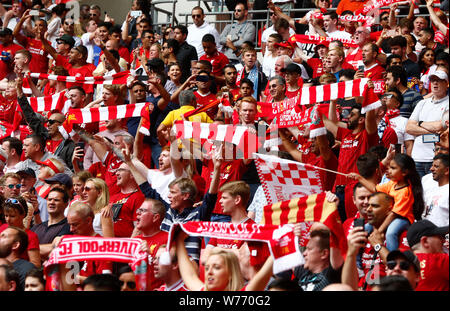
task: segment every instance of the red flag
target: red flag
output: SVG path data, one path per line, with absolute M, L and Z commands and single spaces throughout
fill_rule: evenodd
M 292 223 L 308 222 L 309 221 L 322 223 L 328 227 L 337 240 L 337 245 L 341 251 L 345 252 L 347 248 L 347 243 L 346 239 L 336 204 L 333 202 L 327 202 L 325 193 L 320 193 L 280 202 L 270 205 L 265 206 L 264 209 L 262 224 L 273 225 L 280 225 Z

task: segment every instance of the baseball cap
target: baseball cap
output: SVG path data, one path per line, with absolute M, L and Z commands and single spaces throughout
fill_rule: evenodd
M 75 45 L 75 41 L 72 36 L 68 35 L 69 34 L 65 34 L 63 35 L 59 38 L 56 40 L 59 44 L 61 40 L 62 41 L 65 43 L 70 45 L 70 47 L 73 47 Z
M 45 179 L 45 182 L 49 184 L 60 183 L 65 185 L 68 189 L 72 188 L 73 184 L 72 180 L 70 176 L 64 173 L 58 173 L 51 177 L 52 178 Z
M 0 36 L 12 35 L 13 34 L 12 30 L 8 28 L 3 28 L 5 29 L 1 29 L 0 32 Z
M 48 159 L 44 161 L 34 161 L 38 164 L 42 166 L 46 166 L 51 168 L 55 173 L 60 173 L 59 169 L 56 166 L 50 159 Z
M 438 227 L 429 220 L 423 219 L 412 224 L 409 228 L 407 232 L 407 240 L 410 247 L 414 246 L 420 242 L 421 237 L 426 236 L 443 236 L 449 232 L 449 226 L 443 227 Z
M 276 47 L 281 47 L 286 48 L 293 49 L 293 47 L 289 42 L 285 41 L 284 42 L 276 43 L 273 45 Z
M 301 75 L 302 72 L 301 67 L 294 63 L 292 63 L 288 65 L 287 64 L 286 68 L 281 69 L 282 72 L 297 73 Z
M 420 264 L 418 259 L 415 254 L 411 251 L 407 250 L 407 251 L 402 252 L 399 250 L 392 250 L 387 256 L 387 261 L 391 261 L 396 259 L 397 258 L 401 257 L 401 258 L 405 259 L 412 264 L 416 272 L 420 272 Z
M 429 76 L 429 80 L 430 79 L 434 76 L 441 80 L 444 80 L 449 81 L 448 78 L 448 77 L 447 73 L 441 70 L 436 70 L 434 73 Z
M 18 171 L 17 174 L 21 176 L 26 175 L 30 176 L 34 178 L 36 178 L 36 174 L 35 174 L 34 170 L 30 169 L 31 168 L 26 168 L 26 169 Z

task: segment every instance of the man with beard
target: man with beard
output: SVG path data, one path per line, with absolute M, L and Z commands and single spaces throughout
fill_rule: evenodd
M 359 70 L 359 68 L 356 68 L 356 72 L 354 78 L 354 79 L 367 78 L 374 80 L 382 80 L 385 72 L 384 68 L 377 63 L 377 57 L 379 53 L 377 44 L 372 43 L 368 43 L 363 46 L 362 51 L 362 63 L 364 67 L 363 71 Z
M 341 146 L 338 161 L 338 166 L 337 171 L 346 174 L 353 172 L 357 172 L 357 160 L 359 156 L 366 153 L 370 147 L 379 144 L 379 136 L 378 138 L 375 110 L 368 111 L 365 115 L 361 113 L 362 106 L 356 103 L 351 110 L 347 123 L 347 128 L 342 128 L 337 125 L 336 114 L 336 105 L 334 101 L 330 102 L 329 113 L 330 119 L 323 115 L 323 121 L 325 126 L 334 136 L 337 140 L 341 141 Z M 349 181 L 345 175 L 337 174 L 333 189 L 340 201 L 338 208 L 342 222 L 347 218 L 345 211 L 345 188 Z
M 377 192 L 370 195 L 367 211 L 367 222 L 374 227 L 373 232 L 369 235 L 362 226 L 351 228 L 347 237 L 348 245 L 347 257 L 343 266 L 342 277 L 342 283 L 349 284 L 355 291 L 362 287 L 364 290 L 376 283 L 378 279 L 386 275 L 386 271 L 385 266 L 389 252 L 385 245 L 385 241 L 384 237 L 378 229 L 390 213 L 395 200 L 386 193 L 381 192 Z M 403 242 L 399 246 L 400 251 L 408 250 L 408 246 L 405 242 L 406 232 L 404 232 L 399 240 Z M 361 256 L 359 256 L 361 247 L 363 249 Z
M 36 268 L 33 264 L 28 261 L 21 259 L 21 255 L 27 250 L 28 244 L 28 237 L 26 232 L 16 227 L 11 226 L 6 229 L 0 234 L 0 257 L 5 259 L 12 263 L 12 265 L 19 275 L 20 279 L 19 290 L 24 291 L 25 280 L 26 274 L 32 269 Z
M 234 10 L 234 15 L 236 22 L 232 24 L 228 24 L 221 33 L 219 42 L 224 46 L 223 52 L 229 59 L 231 64 L 235 64 L 239 63 L 239 59 L 236 55 L 244 42 L 247 41 L 253 42 L 255 38 L 256 33 L 256 29 L 254 25 L 247 21 L 248 17 L 248 8 L 246 3 L 237 3 Z
M 429 179 L 427 174 L 422 179 L 422 184 L 430 190 L 424 192 L 426 207 L 424 218 L 432 222 L 438 226 L 448 226 L 449 222 L 448 212 L 449 213 L 449 154 L 438 154 L 434 157 L 430 172 L 431 170 L 431 175 L 434 182 L 430 188 L 429 181 L 427 186 L 423 184 Z

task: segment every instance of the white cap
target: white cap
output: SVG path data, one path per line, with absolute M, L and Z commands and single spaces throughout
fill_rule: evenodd
M 435 76 L 440 79 L 443 80 L 449 81 L 448 78 L 448 77 L 447 73 L 441 70 L 436 70 L 434 73 L 429 76 L 429 80 L 430 79 L 434 76 Z

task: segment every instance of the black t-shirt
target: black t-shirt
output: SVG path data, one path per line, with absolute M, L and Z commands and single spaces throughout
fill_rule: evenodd
M 18 284 L 20 292 L 24 290 L 26 274 L 31 270 L 35 268 L 37 268 L 31 263 L 23 259 L 19 259 L 15 261 L 12 264 L 15 270 L 18 272 L 20 280 L 20 284 Z
M 67 218 L 62 219 L 59 223 L 48 226 L 48 220 L 32 227 L 31 231 L 35 232 L 38 236 L 40 244 L 47 244 L 52 243 L 54 238 L 58 236 L 68 235 L 71 234 L 70 227 L 67 222 Z
M 186 42 L 184 42 L 184 43 L 180 45 L 179 50 L 176 55 L 176 58 L 181 67 L 182 74 L 181 81 L 183 84 L 187 78 L 191 75 L 191 61 L 194 60 L 198 60 L 198 57 L 196 49 L 194 46 L 190 45 Z
M 313 273 L 307 269 L 306 270 L 303 265 L 295 268 L 293 273 L 296 280 L 300 286 L 304 291 L 320 291 L 328 285 L 334 283 L 341 283 L 341 274 L 342 268 L 335 270 L 330 266 L 319 273 Z

